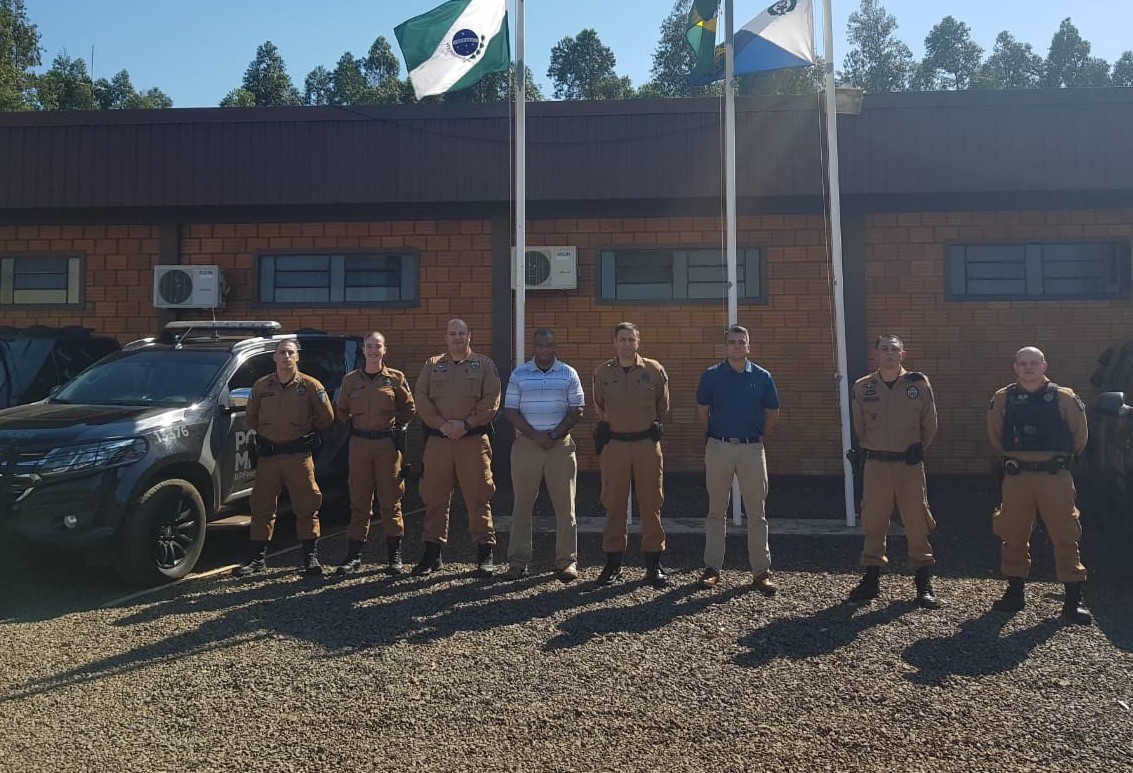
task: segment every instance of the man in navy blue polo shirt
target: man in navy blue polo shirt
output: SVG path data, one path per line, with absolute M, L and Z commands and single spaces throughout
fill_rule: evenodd
M 768 481 L 763 439 L 778 418 L 779 400 L 775 383 L 770 372 L 748 360 L 750 337 L 746 328 L 732 324 L 725 334 L 727 360 L 709 368 L 703 373 L 697 390 L 698 418 L 707 428 L 705 459 L 706 486 L 709 498 L 706 526 L 705 569 L 700 582 L 703 587 L 715 587 L 719 581 L 725 553 L 726 513 L 733 478 L 738 476 L 743 503 L 748 517 L 748 553 L 754 588 L 769 598 L 777 592 L 777 586 L 771 574 L 767 522 L 764 509 Z

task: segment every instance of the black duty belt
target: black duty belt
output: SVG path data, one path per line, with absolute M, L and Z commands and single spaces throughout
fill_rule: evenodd
M 351 436 L 369 439 L 375 439 L 392 438 L 393 434 L 393 430 L 369 430 L 357 429 L 351 428 Z
M 312 437 L 307 436 L 285 443 L 278 443 L 259 436 L 257 440 L 257 451 L 259 456 L 264 457 L 279 455 L 296 454 L 303 453 L 308 454 L 313 451 L 315 442 Z
M 488 433 L 488 428 L 485 424 L 485 426 L 472 427 L 467 431 L 466 435 L 481 436 Z M 441 431 L 429 427 L 426 431 L 428 436 L 439 437 L 445 437 Z
M 1023 472 L 1043 472 L 1054 475 L 1064 469 L 1069 469 L 1069 458 L 1061 456 L 1057 456 L 1047 460 L 1039 461 L 1028 461 L 1011 458 L 1005 458 L 1003 462 L 1004 471 L 1008 475 L 1017 475 Z
M 631 442 L 651 438 L 653 433 L 653 429 L 647 429 L 643 431 L 631 433 L 624 433 L 610 432 L 610 439 L 623 442 Z
M 761 443 L 762 438 L 758 436 L 752 437 L 731 437 L 708 433 L 708 437 L 725 443 L 734 444 L 756 444 Z
M 907 460 L 907 451 L 901 451 L 897 452 L 865 449 L 863 449 L 866 459 L 885 462 L 894 462 L 899 461 L 903 462 Z

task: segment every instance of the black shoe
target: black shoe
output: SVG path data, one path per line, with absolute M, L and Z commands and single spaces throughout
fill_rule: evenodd
M 619 552 L 617 553 L 607 553 L 607 561 L 605 566 L 596 581 L 597 586 L 606 586 L 614 583 L 619 582 L 623 579 L 622 566 L 621 567 L 623 554 Z
M 493 553 L 494 545 L 490 544 L 479 544 L 477 554 L 477 567 L 475 571 L 475 576 L 483 578 L 493 578 L 495 575 L 495 567 Z
M 232 572 L 234 576 L 241 577 L 260 572 L 266 570 L 266 557 L 268 546 L 268 542 L 252 542 L 256 549 L 245 563 L 234 568 Z
M 434 572 L 443 568 L 443 562 L 441 558 L 441 551 L 442 547 L 440 543 L 432 542 L 426 542 L 424 554 L 418 564 L 413 567 L 411 574 L 415 576 L 427 576 Z
M 655 553 L 645 553 L 646 567 L 644 582 L 656 589 L 663 589 L 669 586 L 668 576 L 664 572 L 660 564 L 660 552 Z
M 919 607 L 932 610 L 939 609 L 944 605 L 935 595 L 931 580 L 931 571 L 930 567 L 922 567 L 915 572 L 915 581 L 917 594 L 916 601 Z
M 363 540 L 349 540 L 347 555 L 344 563 L 337 568 L 335 573 L 339 576 L 346 576 L 357 572 L 361 569 L 362 561 L 361 556 L 365 543 Z
M 303 575 L 310 577 L 323 577 L 323 567 L 319 560 L 317 550 L 317 539 L 303 541 L 304 555 L 301 571 Z
M 397 576 L 404 575 L 407 571 L 402 561 L 402 554 L 401 550 L 402 542 L 402 537 L 398 536 L 394 537 L 387 537 L 387 544 L 388 560 L 386 571 L 387 575 Z
M 703 588 L 710 589 L 716 587 L 720 580 L 720 571 L 711 567 L 707 567 L 703 572 L 699 581 L 700 586 Z
M 1090 625 L 1094 622 L 1092 615 L 1082 599 L 1082 582 L 1077 582 L 1063 584 L 1066 592 L 1061 617 L 1066 622 L 1079 625 Z
M 1008 577 L 1008 586 L 1001 598 L 993 603 L 992 608 L 996 612 L 1014 613 L 1022 610 L 1025 606 L 1024 586 L 1025 582 L 1024 578 L 1014 577 Z
M 876 566 L 867 567 L 861 580 L 857 586 L 851 590 L 848 596 L 849 600 L 854 601 L 866 601 L 874 599 L 878 597 L 880 593 L 880 586 L 879 581 L 880 567 Z

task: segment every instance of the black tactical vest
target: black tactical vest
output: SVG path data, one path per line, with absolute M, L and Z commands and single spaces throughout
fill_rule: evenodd
M 1025 391 L 1016 384 L 1011 386 L 1006 393 L 1006 399 L 1003 430 L 1003 446 L 1005 451 L 1043 451 L 1073 453 L 1072 438 L 1068 426 L 1061 416 L 1058 404 L 1058 386 L 1050 381 L 1045 388 L 1032 393 Z

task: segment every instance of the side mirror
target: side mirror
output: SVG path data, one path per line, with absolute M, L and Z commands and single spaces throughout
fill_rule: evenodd
M 1099 412 L 1104 415 L 1116 417 L 1123 417 L 1129 414 L 1133 409 L 1129 406 L 1125 404 L 1125 397 L 1123 392 L 1105 392 L 1099 396 L 1096 405 Z
M 227 409 L 231 411 L 244 410 L 251 397 L 252 389 L 250 388 L 229 389 L 227 403 Z

